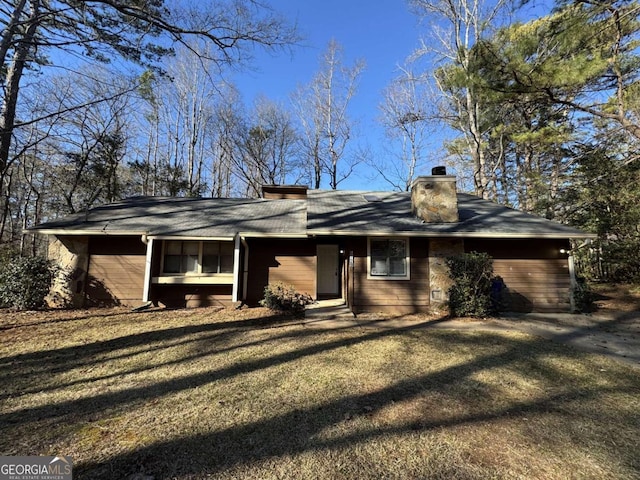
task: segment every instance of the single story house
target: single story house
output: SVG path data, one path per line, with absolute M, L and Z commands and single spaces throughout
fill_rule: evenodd
M 494 273 L 502 277 L 507 289 L 507 309 L 519 311 L 570 311 L 573 274 L 570 240 L 586 240 L 594 237 L 577 229 L 499 205 L 468 194 L 456 193 L 456 178 L 447 174 L 418 177 L 409 192 L 309 190 L 303 186 L 264 186 L 261 199 L 136 197 L 113 203 L 36 226 L 32 230 L 50 236 L 49 255 L 70 273 L 57 287 L 58 296 L 75 305 L 102 304 L 140 305 L 148 301 L 173 307 L 245 304 L 257 305 L 267 284 L 282 281 L 317 299 L 340 298 L 356 313 L 369 311 L 403 313 L 426 311 L 446 303 L 449 284 L 445 258 L 461 252 L 486 252 L 494 258 Z

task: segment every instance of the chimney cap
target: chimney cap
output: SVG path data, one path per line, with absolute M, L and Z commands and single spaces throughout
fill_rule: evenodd
M 455 175 L 422 175 L 424 176 L 419 176 L 413 179 L 410 187 L 412 191 L 418 184 L 428 184 L 450 182 L 455 183 L 457 179 Z
M 446 168 L 446 166 L 435 166 L 434 168 L 433 166 L 431 173 L 435 176 L 447 175 Z

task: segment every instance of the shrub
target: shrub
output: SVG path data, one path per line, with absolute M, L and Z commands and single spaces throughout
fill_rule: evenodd
M 446 262 L 449 269 L 449 274 L 454 283 L 448 291 L 449 297 L 449 305 L 452 315 L 459 316 L 486 317 L 495 311 L 499 304 L 498 282 L 493 279 L 493 260 L 487 253 L 470 252 L 447 258 Z
M 275 283 L 267 285 L 264 291 L 264 298 L 260 302 L 261 305 L 270 309 L 280 311 L 298 314 L 302 313 L 307 305 L 313 302 L 312 296 L 297 292 L 293 286 L 280 282 Z
M 49 261 L 41 257 L 16 257 L 4 262 L 0 265 L 0 306 L 13 308 L 21 310 L 42 308 L 58 269 Z
M 594 300 L 594 296 L 587 281 L 581 277 L 576 277 L 576 283 L 573 288 L 574 312 L 577 313 L 586 313 L 593 312 L 595 308 Z

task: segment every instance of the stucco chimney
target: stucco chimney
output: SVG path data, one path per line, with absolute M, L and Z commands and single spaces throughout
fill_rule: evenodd
M 459 221 L 457 202 L 456 183 L 456 177 L 451 175 L 446 175 L 446 170 L 442 167 L 436 167 L 431 171 L 435 175 L 417 177 L 412 184 L 411 189 L 411 193 L 412 213 L 421 219 L 428 223 L 453 223 Z

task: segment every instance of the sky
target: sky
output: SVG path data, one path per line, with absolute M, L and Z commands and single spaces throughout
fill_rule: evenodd
M 262 95 L 271 100 L 287 103 L 291 94 L 300 85 L 308 84 L 320 67 L 320 58 L 333 38 L 343 47 L 345 65 L 352 65 L 356 59 L 363 59 L 367 66 L 361 76 L 359 88 L 350 105 L 350 117 L 357 122 L 359 138 L 352 141 L 361 141 L 380 155 L 379 147 L 384 140 L 382 128 L 376 120 L 379 116 L 378 105 L 382 98 L 382 91 L 398 73 L 397 69 L 419 44 L 420 30 L 417 17 L 409 12 L 407 0 L 273 0 L 271 4 L 275 10 L 297 24 L 302 39 L 301 46 L 294 48 L 291 54 L 283 51 L 277 55 L 256 53 L 252 71 L 236 75 L 233 81 L 242 94 L 246 104 L 250 105 L 256 97 Z M 372 172 L 363 165 L 354 175 L 340 185 L 340 189 L 366 189 L 371 188 L 390 189 L 390 185 L 381 180 L 371 179 Z

